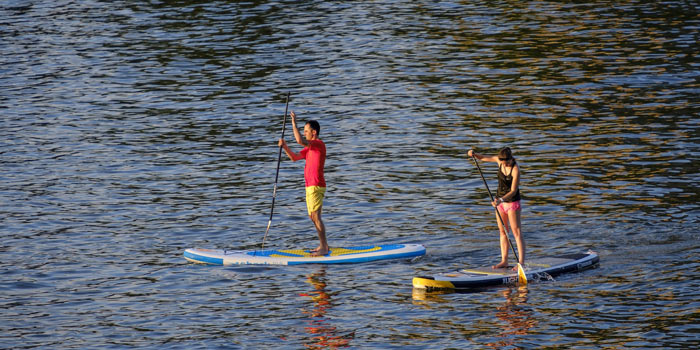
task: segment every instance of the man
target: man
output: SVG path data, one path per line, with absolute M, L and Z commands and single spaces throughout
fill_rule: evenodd
M 327 243 L 324 224 L 321 218 L 323 200 L 325 195 L 326 185 L 324 177 L 324 167 L 326 156 L 326 150 L 324 142 L 319 139 L 320 127 L 319 123 L 314 120 L 308 121 L 304 127 L 304 138 L 303 140 L 296 124 L 296 114 L 292 111 L 290 115 L 292 119 L 292 125 L 296 142 L 304 147 L 299 153 L 295 153 L 291 150 L 283 139 L 279 139 L 278 145 L 284 148 L 285 152 L 293 162 L 294 161 L 305 159 L 305 166 L 304 175 L 305 181 L 307 210 L 310 218 L 314 224 L 317 231 L 320 242 L 319 246 L 312 251 L 312 256 L 323 256 L 329 254 L 329 248 Z

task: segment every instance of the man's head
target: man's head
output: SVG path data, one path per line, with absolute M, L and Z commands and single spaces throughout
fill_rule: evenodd
M 304 137 L 308 140 L 313 140 L 318 138 L 320 133 L 320 127 L 319 123 L 315 120 L 310 120 L 305 124 L 304 131 Z

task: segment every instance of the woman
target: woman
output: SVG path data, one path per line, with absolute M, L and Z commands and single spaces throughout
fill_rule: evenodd
M 499 167 L 498 178 L 498 189 L 496 197 L 492 203 L 493 206 L 498 209 L 503 222 L 497 217 L 498 226 L 500 231 L 501 262 L 493 267 L 494 269 L 508 267 L 509 240 L 507 236 L 507 231 L 503 224 L 508 225 L 515 238 L 518 250 L 519 263 L 523 266 L 525 258 L 525 243 L 521 234 L 521 210 L 519 185 L 520 175 L 520 169 L 515 159 L 514 159 L 510 148 L 506 147 L 501 150 L 497 156 L 486 156 L 478 154 L 472 150 L 467 151 L 469 156 L 487 162 L 497 162 Z

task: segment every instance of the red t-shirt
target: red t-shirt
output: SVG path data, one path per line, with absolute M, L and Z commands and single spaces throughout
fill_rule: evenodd
M 299 153 L 305 158 L 305 167 L 304 174 L 306 187 L 315 186 L 326 187 L 324 176 L 324 167 L 326 155 L 326 150 L 324 142 L 316 138 L 316 140 L 309 140 L 307 146 Z

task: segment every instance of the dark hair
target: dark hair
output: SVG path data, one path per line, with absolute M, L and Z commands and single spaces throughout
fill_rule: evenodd
M 504 159 L 511 159 L 513 158 L 511 150 L 509 147 L 504 147 L 506 148 L 501 149 L 499 153 L 498 152 L 498 157 Z
M 321 134 L 320 133 L 320 124 L 315 120 L 311 120 L 307 122 L 308 126 L 309 124 L 311 128 L 317 132 L 317 135 Z

